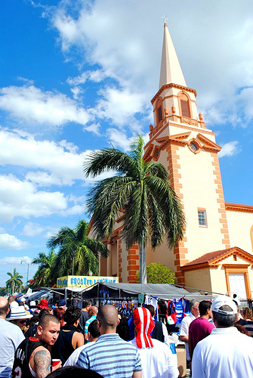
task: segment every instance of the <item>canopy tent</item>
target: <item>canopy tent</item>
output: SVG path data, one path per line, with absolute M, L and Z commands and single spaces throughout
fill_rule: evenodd
M 214 297 L 211 295 L 203 295 L 198 292 L 189 292 L 183 288 L 179 288 L 173 285 L 167 284 L 147 284 L 119 283 L 101 283 L 99 282 L 92 286 L 85 288 L 69 287 L 58 289 L 56 290 L 60 290 L 62 289 L 82 296 L 82 298 L 101 298 L 101 292 L 107 289 L 108 293 L 108 298 L 114 298 L 137 297 L 141 293 L 146 295 L 155 297 L 166 300 L 180 299 L 181 298 L 202 300 L 205 299 L 211 299 Z

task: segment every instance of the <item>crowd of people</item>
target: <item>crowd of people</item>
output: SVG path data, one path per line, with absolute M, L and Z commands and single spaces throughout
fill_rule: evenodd
M 0 297 L 0 377 L 6 378 L 53 377 L 69 377 L 75 373 L 75 378 L 82 377 L 127 378 L 179 378 L 177 358 L 165 323 L 155 320 L 155 308 L 151 305 L 136 308 L 131 319 L 127 319 L 114 305 L 105 305 L 98 308 L 89 301 L 84 301 L 82 309 L 71 305 L 67 309 L 65 300 L 60 300 L 54 308 L 50 308 L 46 300 L 42 299 L 39 304 L 32 302 L 28 305 L 24 300 L 19 303 L 12 297 L 8 298 Z M 185 344 L 187 363 L 193 378 L 238 378 L 253 377 L 253 341 L 252 337 L 253 319 L 251 309 L 245 308 L 240 312 L 235 302 L 228 296 L 218 296 L 212 301 L 204 300 L 200 302 L 193 299 L 190 303 L 190 313 L 183 318 L 179 333 L 179 340 Z

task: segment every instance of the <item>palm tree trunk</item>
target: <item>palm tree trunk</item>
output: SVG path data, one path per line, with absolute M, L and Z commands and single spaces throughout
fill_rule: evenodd
M 146 263 L 146 255 L 144 239 L 139 246 L 139 251 L 140 269 L 140 283 L 143 284 L 147 284 L 147 280 Z

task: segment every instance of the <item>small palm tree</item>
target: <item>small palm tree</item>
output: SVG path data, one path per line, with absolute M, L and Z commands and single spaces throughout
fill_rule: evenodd
M 153 249 L 160 245 L 166 234 L 169 246 L 173 246 L 184 237 L 185 219 L 179 199 L 169 184 L 167 171 L 163 165 L 157 162 L 147 162 L 143 161 L 144 143 L 142 136 L 138 136 L 131 145 L 129 155 L 115 148 L 108 148 L 92 152 L 84 163 L 84 173 L 88 176 L 95 177 L 105 171 L 114 170 L 118 173 L 112 177 L 102 180 L 94 186 L 88 196 L 87 206 L 93 220 L 93 231 L 95 236 L 100 239 L 110 236 L 114 228 L 115 221 L 121 210 L 124 214 L 124 225 L 122 236 L 127 248 L 131 247 L 134 243 L 139 243 L 140 263 L 140 283 L 146 283 L 146 270 L 145 245 L 149 240 Z
M 47 256 L 45 253 L 39 253 L 38 257 L 34 259 L 33 258 L 32 264 L 39 264 L 38 270 L 36 272 L 34 276 L 35 281 L 32 285 L 41 286 L 52 286 L 53 284 L 53 280 L 52 275 L 53 269 L 57 255 L 54 253 L 54 249 L 51 249 Z
M 56 236 L 51 237 L 48 242 L 48 247 L 51 248 L 59 247 L 59 252 L 56 258 L 54 266 L 54 272 L 53 274 L 55 278 L 62 276 L 71 274 L 82 275 L 88 275 L 91 271 L 94 275 L 98 275 L 99 263 L 98 259 L 100 252 L 103 257 L 109 256 L 109 251 L 106 246 L 102 242 L 92 239 L 87 236 L 89 228 L 89 224 L 85 221 L 81 219 L 75 229 L 64 227 L 60 229 Z
M 6 282 L 6 287 L 11 287 L 11 291 L 12 295 L 14 293 L 16 289 L 18 289 L 22 286 L 23 282 L 22 280 L 23 278 L 16 270 L 16 268 L 14 268 L 13 273 L 7 272 L 7 273 L 10 277 Z

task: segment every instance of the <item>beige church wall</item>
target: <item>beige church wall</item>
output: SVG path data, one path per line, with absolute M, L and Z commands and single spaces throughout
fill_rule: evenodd
M 244 212 L 234 211 L 227 210 L 226 212 L 227 216 L 230 241 L 231 246 L 237 246 L 252 254 L 253 250 L 252 242 L 250 234 L 253 223 L 253 213 L 248 213 Z
M 227 294 L 227 288 L 226 284 L 225 271 L 223 267 L 221 266 L 217 267 L 219 268 L 214 268 L 210 269 L 211 283 L 212 291 L 216 293 L 225 294 Z
M 208 269 L 201 269 L 197 270 L 193 270 L 187 271 L 185 273 L 185 282 L 186 290 L 190 290 L 189 287 L 194 289 L 191 291 L 195 291 L 194 288 L 208 291 L 212 291 L 210 272 L 210 270 Z
M 217 202 L 216 185 L 214 182 L 212 159 L 209 152 L 201 151 L 197 154 L 192 153 L 187 146 L 180 147 L 178 151 L 181 168 L 179 170 L 181 177 L 180 182 L 182 185 L 181 193 L 184 195 L 182 200 L 186 217 L 186 233 L 187 241 L 185 245 L 188 249 L 188 254 L 186 258 L 191 261 L 208 252 L 219 250 L 225 248 L 222 243 L 223 235 L 221 232 L 220 213 L 218 212 L 219 206 Z M 198 209 L 205 209 L 207 217 L 207 227 L 200 227 L 198 223 Z
M 200 133 L 202 134 L 213 142 L 216 143 L 215 136 L 211 130 L 207 129 L 201 129 L 192 125 L 191 126 L 183 124 L 184 123 L 178 123 L 171 121 L 170 120 L 169 127 L 169 134 L 172 135 L 178 134 L 190 131 L 191 133 L 189 137 L 189 139 L 195 138 Z
M 158 263 L 165 265 L 170 269 L 175 272 L 174 259 L 174 251 L 168 247 L 166 240 L 164 240 L 162 244 L 153 251 L 150 245 L 146 245 L 146 264 L 148 265 L 153 262 Z

